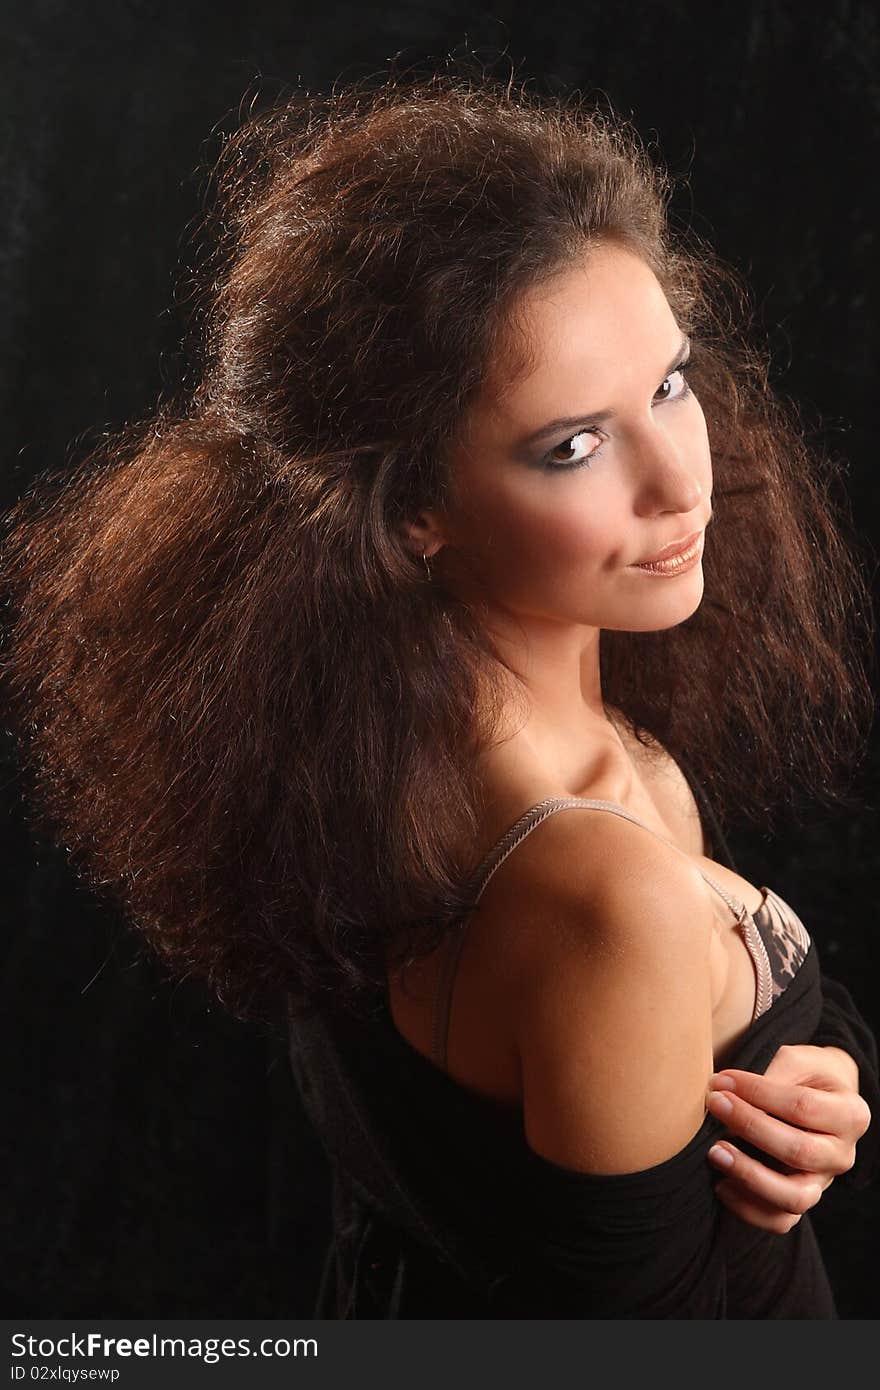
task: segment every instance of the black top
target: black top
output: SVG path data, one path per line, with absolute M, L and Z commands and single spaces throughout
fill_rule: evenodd
M 303 1103 L 333 1165 L 333 1231 L 314 1314 L 318 1318 L 836 1318 L 833 1296 L 808 1212 L 785 1236 L 748 1225 L 713 1196 L 720 1175 L 705 1154 L 726 1129 L 711 1113 L 684 1150 L 652 1168 L 624 1174 L 590 1174 L 556 1165 L 527 1146 L 520 1113 L 464 1088 L 410 1045 L 396 1029 L 384 994 L 370 1024 L 322 1011 L 309 1017 L 290 1016 L 291 1062 Z M 762 1073 L 783 1043 L 837 1044 L 857 1059 L 860 1089 L 875 1116 L 880 1114 L 880 1072 L 876 1039 L 844 986 L 821 972 L 816 943 L 804 935 L 805 951 L 793 976 L 751 1024 L 723 1065 Z M 880 1123 L 872 1123 L 858 1145 L 856 1165 L 841 1178 L 855 1188 L 865 1188 L 880 1170 Z M 718 862 L 735 868 L 717 819 L 685 767 Z M 736 1145 L 771 1167 L 783 1166 L 738 1137 Z

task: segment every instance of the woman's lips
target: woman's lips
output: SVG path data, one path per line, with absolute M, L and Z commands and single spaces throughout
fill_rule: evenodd
M 697 564 L 702 553 L 705 531 L 699 531 L 685 543 L 681 544 L 677 550 L 666 554 L 663 559 L 639 562 L 632 568 L 638 568 L 647 573 L 670 576 L 688 571 Z
M 645 558 L 636 564 L 652 564 L 659 561 L 669 559 L 691 549 L 694 543 L 703 531 L 697 530 L 669 544 L 653 555 Z

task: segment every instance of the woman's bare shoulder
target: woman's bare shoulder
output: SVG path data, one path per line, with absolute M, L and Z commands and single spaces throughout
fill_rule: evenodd
M 532 976 L 537 960 L 549 960 L 557 947 L 562 957 L 589 930 L 648 930 L 652 919 L 660 918 L 671 931 L 678 915 L 687 918 L 695 910 L 706 929 L 702 945 L 708 953 L 713 912 L 697 862 L 649 829 L 615 813 L 594 807 L 561 808 L 536 826 L 507 857 L 485 887 L 480 904 L 481 931 L 498 937 L 508 958 L 520 959 L 525 978 Z
M 535 1151 L 561 1166 L 600 1174 L 637 1171 L 672 1157 L 691 1139 L 705 1119 L 705 1096 L 713 1065 L 711 950 L 714 914 L 696 865 L 624 819 L 584 834 L 585 811 L 580 829 L 566 832 L 586 845 L 589 868 L 583 882 L 559 874 L 548 860 L 533 877 L 530 928 L 520 937 L 515 997 L 509 1010 L 520 1069 L 526 1138 Z M 544 915 L 544 934 L 533 924 Z
M 606 800 L 639 817 L 641 825 L 610 809 L 579 806 L 558 808 L 530 829 L 503 860 L 482 889 L 479 932 L 490 945 L 488 957 L 502 949 L 511 974 L 517 957 L 528 974 L 533 968 L 534 954 L 547 955 L 558 936 L 564 948 L 572 932 L 576 935 L 597 904 L 612 908 L 631 883 L 654 884 L 656 891 L 682 903 L 692 899 L 705 908 L 707 896 L 698 861 L 704 856 L 704 835 L 698 808 L 687 779 L 669 752 L 656 739 L 642 745 L 624 722 L 618 726 L 633 769 L 632 788 L 639 787 L 629 808 L 620 799 L 622 781 L 619 772 L 581 789 L 579 797 Z M 480 849 L 493 848 L 501 837 L 527 811 L 549 796 L 567 797 L 570 793 L 553 785 L 540 769 L 530 769 L 530 775 L 500 786 L 492 820 Z M 711 921 L 711 909 L 702 915 Z

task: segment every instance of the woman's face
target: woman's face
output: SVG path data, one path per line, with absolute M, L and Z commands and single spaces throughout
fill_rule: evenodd
M 712 468 L 705 419 L 697 398 L 688 392 L 684 373 L 672 368 L 686 356 L 686 344 L 657 279 L 645 263 L 632 252 L 603 243 L 582 264 L 530 296 L 521 307 L 536 366 L 529 376 L 486 398 L 473 412 L 468 431 L 451 460 L 450 503 L 442 512 L 422 513 L 431 520 L 418 536 L 444 583 L 463 597 L 486 601 L 522 620 L 553 621 L 624 630 L 657 630 L 682 622 L 700 605 L 703 583 L 701 562 L 670 578 L 633 567 L 671 543 L 705 528 L 711 513 Z

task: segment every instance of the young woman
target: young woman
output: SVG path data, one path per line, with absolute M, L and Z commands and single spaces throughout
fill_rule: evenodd
M 36 489 L 11 514 L 2 570 L 13 613 L 2 671 L 34 797 L 95 888 L 113 892 L 174 972 L 200 973 L 237 1016 L 267 1017 L 286 1000 L 294 1076 L 334 1166 L 334 1231 L 316 1311 L 319 1316 L 835 1317 L 834 1300 L 807 1213 L 837 1175 L 864 1187 L 878 1166 L 871 1110 L 879 1101 L 876 1041 L 843 986 L 822 974 L 806 914 L 738 873 L 723 839 L 725 810 L 771 825 L 773 809 L 798 786 L 833 805 L 847 805 L 842 774 L 863 747 L 872 704 L 860 654 L 869 631 L 867 590 L 831 500 L 827 462 L 809 449 L 746 333 L 743 286 L 706 246 L 668 224 L 669 182 L 622 120 L 481 81 L 443 77 L 288 102 L 254 117 L 231 139 L 218 167 L 216 249 L 205 270 L 204 357 L 193 390 L 112 439 L 74 475 Z M 729 1114 L 713 1089 L 733 1080 Z

